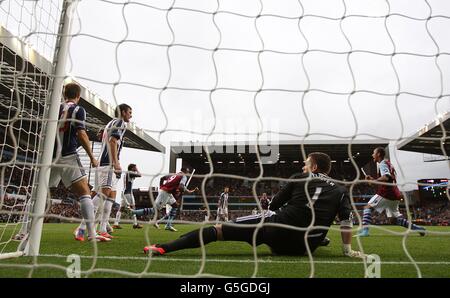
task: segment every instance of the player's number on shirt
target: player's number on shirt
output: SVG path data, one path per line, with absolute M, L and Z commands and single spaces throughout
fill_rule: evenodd
M 170 182 L 174 180 L 177 176 L 178 175 L 174 175 L 170 177 L 167 181 L 168 182 Z
M 308 202 L 307 206 L 312 209 L 312 207 L 313 207 L 315 203 L 318 199 L 322 191 L 322 188 L 321 187 L 317 187 L 315 190 L 315 192 L 310 202 Z

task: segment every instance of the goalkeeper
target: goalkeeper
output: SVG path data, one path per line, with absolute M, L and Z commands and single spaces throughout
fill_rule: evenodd
M 202 231 L 202 240 L 204 244 L 216 241 L 243 241 L 252 245 L 254 233 L 257 232 L 256 245 L 267 244 L 274 254 L 285 255 L 307 255 L 307 245 L 312 253 L 325 238 L 329 228 L 337 215 L 341 222 L 341 233 L 343 245 L 343 255 L 350 257 L 365 258 L 364 254 L 351 248 L 352 209 L 347 190 L 343 187 L 337 185 L 327 176 L 331 169 L 331 160 L 327 154 L 317 152 L 309 154 L 303 169 L 303 174 L 295 176 L 298 181 L 288 183 L 272 200 L 269 211 L 265 213 L 238 218 L 233 222 L 237 224 L 220 224 L 192 231 L 169 243 L 152 245 L 144 248 L 144 252 L 159 255 L 187 248 L 196 248 L 201 246 L 200 233 Z M 264 222 L 272 225 L 264 225 L 257 230 L 256 224 L 260 223 L 264 215 Z M 287 227 L 276 226 L 272 224 L 283 224 Z M 303 230 L 296 230 L 292 228 L 303 228 Z M 309 226 L 308 233 L 305 231 Z

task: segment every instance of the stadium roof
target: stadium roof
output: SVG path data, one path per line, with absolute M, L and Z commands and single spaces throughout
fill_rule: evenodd
M 450 112 L 447 112 L 442 115 L 438 116 L 435 120 L 428 124 L 411 136 L 401 142 L 397 146 L 398 150 L 426 153 L 437 155 L 449 156 L 450 152 Z
M 389 143 L 385 140 L 355 140 L 351 142 L 346 140 L 314 141 L 308 140 L 303 142 L 287 141 L 276 142 L 278 144 L 268 144 L 260 143 L 260 150 L 261 156 L 267 157 L 265 164 L 271 164 L 279 162 L 283 162 L 290 163 L 303 161 L 302 154 L 302 144 L 307 155 L 312 152 L 323 152 L 329 154 L 333 161 L 342 162 L 348 161 L 350 154 L 359 166 L 363 166 L 372 160 L 371 156 L 374 148 L 379 147 L 386 147 Z M 208 150 L 211 154 L 212 162 L 238 162 L 243 159 L 246 162 L 256 162 L 257 158 L 255 151 L 255 142 L 247 142 L 245 143 L 220 143 L 208 144 Z M 196 163 L 206 160 L 206 153 L 201 143 L 171 143 L 171 154 L 189 162 Z M 267 158 L 272 155 L 275 155 L 276 159 Z
M 0 26 L 0 115 L 1 119 L 14 119 L 15 130 L 19 131 L 21 127 L 33 127 L 33 131 L 37 131 L 36 126 L 39 126 L 45 110 L 44 103 L 47 95 L 50 78 L 48 74 L 52 68 L 51 62 L 44 58 L 22 41 Z M 90 140 L 96 141 L 96 132 L 98 127 L 106 125 L 114 116 L 114 109 L 100 98 L 83 86 L 80 103 L 87 111 L 88 133 Z M 138 149 L 165 153 L 164 146 L 145 133 L 142 129 L 130 122 L 125 137 L 124 146 Z M 27 134 L 27 148 L 32 144 L 36 144 L 37 135 Z M 1 126 L 0 133 L 4 133 L 4 125 Z M 15 115 L 19 109 L 22 114 Z M 89 130 L 91 125 L 97 128 Z M 22 144 L 25 140 L 19 140 Z M 21 130 L 27 132 L 26 128 Z

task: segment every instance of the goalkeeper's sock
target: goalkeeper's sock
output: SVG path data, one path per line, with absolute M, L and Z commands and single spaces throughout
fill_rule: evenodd
M 116 216 L 115 220 L 114 225 L 119 225 L 121 217 L 121 211 L 119 210 L 116 215 Z
M 165 252 L 169 252 L 176 251 L 182 249 L 192 248 L 196 248 L 201 246 L 200 237 L 200 229 L 197 229 L 181 236 L 177 239 L 171 242 L 165 244 L 157 245 L 159 247 L 163 248 Z M 209 226 L 211 227 L 204 228 L 202 233 L 203 237 L 203 242 L 205 245 L 209 243 L 217 240 L 217 235 L 216 230 L 214 226 Z
M 172 208 L 169 213 L 167 222 L 166 227 L 168 227 L 172 226 L 172 223 L 174 219 L 176 216 L 178 208 Z
M 372 210 L 369 208 L 365 208 L 363 212 L 363 217 L 362 224 L 364 228 L 368 228 L 368 227 L 372 222 L 372 215 L 371 217 Z
M 83 221 L 80 225 L 80 229 L 85 229 L 87 224 L 87 228 L 88 236 L 91 237 L 95 237 L 95 224 L 94 207 L 90 196 L 88 195 L 84 195 L 86 196 L 82 196 L 79 198 L 81 213 L 82 217 L 84 221 L 84 228 L 82 227 L 83 225 Z
M 113 203 L 113 199 L 111 197 L 104 202 L 104 206 L 102 216 L 101 224 L 100 228 L 100 232 L 103 233 L 107 232 L 106 226 L 109 219 Z
M 138 216 L 151 215 L 152 215 L 154 211 L 153 208 L 144 208 L 142 209 L 134 210 L 132 211 L 134 215 Z

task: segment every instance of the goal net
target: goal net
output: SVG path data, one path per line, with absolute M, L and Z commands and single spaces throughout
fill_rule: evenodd
M 0 258 L 26 254 L 33 220 L 50 221 L 42 226 L 34 224 L 35 232 L 43 235 L 39 256 L 33 259 L 36 269 L 42 261 L 56 269 L 50 276 L 66 276 L 67 256 L 74 255 L 82 260 L 81 276 L 182 276 L 279 276 L 283 277 L 338 276 L 350 261 L 327 256 L 327 252 L 308 254 L 302 259 L 270 259 L 268 247 L 238 245 L 204 246 L 192 256 L 188 253 L 160 259 L 139 254 L 143 246 L 174 239 L 180 236 L 152 228 L 160 214 L 137 218 L 144 228 L 116 230 L 108 252 L 101 243 L 88 245 L 86 250 L 65 242 L 81 220 L 77 202 L 61 187 L 51 194 L 40 173 L 56 165 L 42 161 L 49 125 L 57 115 L 50 115 L 52 90 L 56 80 L 73 76 L 91 98 L 79 104 L 91 109 L 87 116 L 90 140 L 112 119 L 113 108 L 124 102 L 133 108 L 131 131 L 119 158 L 125 178 L 128 164 L 136 164 L 143 177 L 136 178 L 134 191 L 137 207 L 152 207 L 156 198 L 159 179 L 178 170 L 176 158 L 182 159 L 182 165 L 197 170 L 189 188 L 199 187 L 199 192 L 182 196 L 183 204 L 174 222 L 184 232 L 221 221 L 216 209 L 225 186 L 230 187 L 229 219 L 263 212 L 260 197 L 265 193 L 270 198 L 289 181 L 291 175 L 300 172 L 308 153 L 324 150 L 332 159 L 332 180 L 348 188 L 355 215 L 353 232 L 362 227 L 362 209 L 374 193 L 373 185 L 368 185 L 361 170 L 376 176 L 377 169 L 370 156 L 375 147 L 384 146 L 397 171 L 397 183 L 406 199 L 399 204 L 405 219 L 421 224 L 428 220 L 420 209 L 431 209 L 441 224 L 448 223 L 449 186 L 440 187 L 439 201 L 418 203 L 418 179 L 433 178 L 448 179 L 448 124 L 445 120 L 450 110 L 449 80 L 450 70 L 450 44 L 447 37 L 450 24 L 450 5 L 444 1 L 431 0 L 397 1 L 328 0 L 188 1 L 105 1 L 32 1 L 0 0 L 1 35 L 0 40 L 0 158 Z M 421 277 L 423 265 L 431 272 L 449 261 L 422 257 L 416 249 L 407 244 L 418 235 L 410 229 L 382 226 L 388 220 L 382 216 L 373 220 L 373 234 L 396 236 L 398 258 L 387 256 L 386 266 L 410 266 L 398 276 Z M 424 164 L 424 155 L 397 150 L 401 143 L 417 138 L 442 143 L 436 162 Z M 375 245 L 355 238 L 353 248 L 368 253 L 380 254 Z M 340 251 L 339 225 L 331 225 L 333 254 Z M 433 135 L 417 136 L 424 124 L 433 121 L 438 125 Z M 449 243 L 450 230 L 441 228 L 427 233 Z M 152 139 L 165 148 L 165 154 L 152 152 L 146 146 Z M 112 223 L 121 203 L 122 179 L 111 217 Z M 358 277 L 366 276 L 367 260 L 353 261 L 359 264 Z M 122 210 L 122 223 L 133 223 L 132 213 Z M 63 34 L 64 21 L 74 22 L 71 31 Z M 0 263 L 5 270 L 18 264 L 13 260 Z M 70 39 L 69 51 L 61 53 L 60 45 Z M 44 209 L 44 217 L 35 209 L 37 200 Z M 64 10 L 73 2 L 78 9 L 69 13 Z M 84 168 L 89 169 L 89 160 L 85 154 L 82 158 Z M 244 264 L 241 271 L 229 268 L 234 264 Z M 96 184 L 93 170 L 89 176 L 89 184 Z M 28 276 L 43 274 L 29 269 Z M 59 64 L 64 73 L 54 74 Z M 63 55 L 68 63 L 54 58 Z M 248 252 L 244 258 L 237 250 Z M 283 272 L 284 265 L 294 269 Z M 96 156 L 102 151 L 97 143 Z
M 59 1 L 2 1 L 0 5 L 1 33 L 0 39 L 1 43 L 0 80 L 1 91 L 0 95 L 1 113 L 0 133 L 1 139 L 0 159 L 1 171 L 0 206 L 1 220 L 0 253 L 2 257 L 23 253 L 29 230 L 30 219 L 29 215 L 38 174 L 40 157 L 42 151 L 41 142 L 45 134 L 49 90 L 51 82 L 51 62 L 53 57 L 57 36 L 61 9 Z

